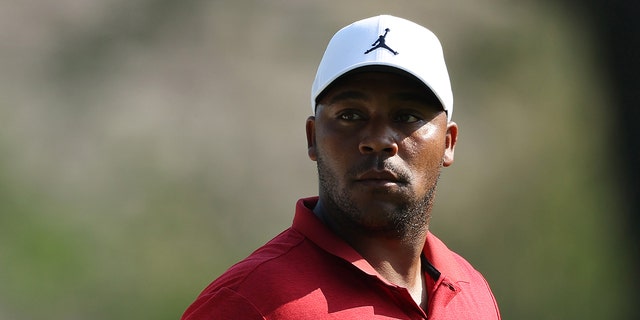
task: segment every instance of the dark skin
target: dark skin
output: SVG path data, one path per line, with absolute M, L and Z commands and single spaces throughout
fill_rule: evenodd
M 426 239 L 435 190 L 441 169 L 453 163 L 458 127 L 454 122 L 448 122 L 446 114 L 424 86 L 415 79 L 400 74 L 375 71 L 351 74 L 331 86 L 321 97 L 317 104 L 316 115 L 308 118 L 306 124 L 309 159 L 317 162 L 320 183 L 319 202 L 313 211 L 329 228 L 353 247 L 389 282 L 407 288 L 417 304 L 425 308 L 427 299 L 421 256 Z

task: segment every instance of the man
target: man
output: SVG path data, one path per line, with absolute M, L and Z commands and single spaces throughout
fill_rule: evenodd
M 500 319 L 498 308 L 487 282 L 466 260 L 451 251 L 428 230 L 437 181 L 441 170 L 453 163 L 458 127 L 452 120 L 452 93 L 440 43 L 430 31 L 412 22 L 391 16 L 379 16 L 356 22 L 340 30 L 331 40 L 320 63 L 312 89 L 312 105 L 314 116 L 309 117 L 306 124 L 309 157 L 317 163 L 319 179 L 319 197 L 298 200 L 292 226 L 227 271 L 206 288 L 183 315 L 183 320 L 206 319 L 492 319 Z

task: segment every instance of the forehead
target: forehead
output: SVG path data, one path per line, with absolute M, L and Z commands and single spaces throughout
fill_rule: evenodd
M 376 93 L 385 92 L 397 94 L 409 94 L 414 97 L 418 97 L 427 104 L 441 107 L 441 103 L 429 88 L 422 82 L 407 73 L 383 71 L 375 70 L 377 71 L 363 71 L 348 73 L 335 81 L 321 94 L 316 102 L 319 104 L 326 104 L 332 97 L 345 91 L 376 92 Z

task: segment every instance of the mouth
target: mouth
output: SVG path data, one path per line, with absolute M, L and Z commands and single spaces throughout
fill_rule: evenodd
M 387 170 L 372 170 L 362 173 L 356 177 L 355 182 L 362 185 L 366 186 L 375 187 L 388 187 L 399 186 L 405 184 L 405 182 L 392 172 Z

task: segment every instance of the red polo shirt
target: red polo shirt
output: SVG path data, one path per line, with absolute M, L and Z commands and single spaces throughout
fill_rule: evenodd
M 432 234 L 428 235 L 423 253 L 428 263 L 424 263 L 428 290 L 428 310 L 422 310 L 414 301 L 406 289 L 395 285 L 382 278 L 367 261 L 346 243 L 335 235 L 313 214 L 312 209 L 317 202 L 317 197 L 298 200 L 292 227 L 286 230 L 246 258 L 229 269 L 205 289 L 183 315 L 182 320 L 211 319 L 314 319 L 418 319 L 459 320 L 466 319 L 483 320 L 500 319 L 497 304 L 487 283 L 480 273 L 461 257 L 450 250 Z

